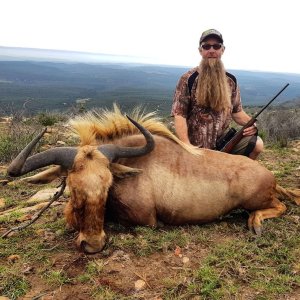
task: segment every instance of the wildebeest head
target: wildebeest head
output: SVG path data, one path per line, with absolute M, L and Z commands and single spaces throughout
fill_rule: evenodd
M 145 155 L 154 149 L 154 140 L 150 132 L 132 119 L 128 117 L 129 120 L 139 129 L 146 139 L 146 145 L 141 147 L 122 147 L 111 144 L 106 144 L 99 146 L 86 145 L 79 147 L 64 147 L 51 149 L 34 155 L 29 157 L 30 153 L 46 131 L 41 132 L 32 142 L 28 144 L 12 162 L 8 168 L 8 174 L 11 176 L 20 176 L 29 172 L 52 164 L 61 166 L 62 170 L 66 170 L 67 180 L 71 195 L 71 199 L 67 205 L 65 211 L 67 222 L 80 232 L 77 241 L 77 245 L 86 252 L 93 253 L 101 251 L 105 243 L 105 234 L 103 228 L 105 203 L 107 198 L 107 194 L 113 180 L 111 168 L 117 168 L 118 172 L 133 173 L 138 172 L 138 170 L 126 167 L 118 166 L 114 166 L 113 161 L 119 158 L 134 157 Z

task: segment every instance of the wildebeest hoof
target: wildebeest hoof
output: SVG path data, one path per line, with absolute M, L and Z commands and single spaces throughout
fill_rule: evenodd
M 156 226 L 157 228 L 161 228 L 165 226 L 163 222 L 159 220 L 157 220 L 157 225 Z
M 262 227 L 260 226 L 254 226 L 253 228 L 257 236 L 261 236 L 262 232 Z

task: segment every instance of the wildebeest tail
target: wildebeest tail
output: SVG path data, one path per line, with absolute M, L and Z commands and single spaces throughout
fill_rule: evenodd
M 284 188 L 281 186 L 277 184 L 276 187 L 276 191 L 279 196 L 286 197 L 293 201 L 298 205 L 300 205 L 300 189 L 288 189 Z

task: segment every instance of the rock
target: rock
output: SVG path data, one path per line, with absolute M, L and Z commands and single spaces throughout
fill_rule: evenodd
M 41 151 L 45 151 L 49 149 L 51 149 L 51 145 L 47 144 L 42 146 L 41 147 Z
M 130 258 L 129 254 L 128 254 L 121 250 L 117 250 L 115 251 L 114 251 L 111 257 L 111 260 L 118 261 L 129 261 L 130 259 Z
M 181 248 L 178 246 L 177 245 L 174 251 L 174 255 L 177 256 L 181 257 L 182 256 L 181 252 Z
M 31 220 L 33 217 L 33 215 L 29 214 L 25 215 L 24 215 L 18 218 L 17 219 L 18 222 L 23 222 Z
M 8 184 L 9 182 L 9 180 L 3 179 L 4 180 L 0 180 L 0 185 L 4 186 Z
M 2 198 L 0 198 L 0 208 L 6 207 L 5 206 L 5 200 Z
M 12 121 L 12 117 L 4 116 L 5 117 L 0 117 L 0 123 L 10 123 Z
M 49 200 L 54 196 L 54 194 L 60 190 L 60 188 L 49 188 L 51 189 L 46 189 L 38 191 L 38 192 L 29 199 L 26 201 L 29 203 L 37 202 L 41 202 Z
M 189 263 L 190 259 L 187 257 L 185 255 L 182 259 L 183 264 L 185 264 Z
M 48 242 L 54 241 L 56 238 L 56 237 L 55 233 L 54 233 L 50 231 L 45 231 L 44 234 L 44 240 Z
M 292 215 L 285 217 L 293 222 L 293 223 L 298 224 L 299 224 L 300 220 L 300 216 L 295 215 Z
M 9 262 L 14 263 L 21 258 L 20 257 L 19 255 L 10 255 L 7 259 Z
M 64 191 L 63 196 L 67 198 L 71 196 L 70 190 L 68 186 L 67 185 Z
M 39 229 L 35 231 L 37 235 L 42 236 L 44 236 L 45 233 L 45 229 Z
M 41 202 L 43 203 L 39 203 L 33 206 L 21 208 L 16 208 L 10 209 L 0 213 L 1 216 L 5 216 L 9 215 L 13 212 L 18 212 L 23 214 L 27 214 L 43 208 L 49 204 L 49 202 Z M 56 202 L 51 204 L 52 208 L 54 206 L 61 205 L 61 203 Z
M 228 227 L 228 223 L 224 221 L 220 222 L 220 224 L 223 228 L 227 228 Z
M 56 144 L 58 146 L 64 146 L 67 144 L 63 141 L 57 141 Z
M 55 235 L 58 236 L 63 236 L 64 232 L 65 231 L 61 229 L 57 229 L 59 230 L 55 231 Z
M 136 291 L 140 291 L 144 289 L 146 286 L 146 282 L 140 279 L 138 280 L 134 283 L 135 289 Z
M 34 268 L 35 267 L 31 266 L 24 265 L 24 267 L 22 271 L 23 274 L 28 275 L 34 272 Z
M 0 174 L 6 174 L 7 170 L 7 167 L 5 166 L 0 166 Z

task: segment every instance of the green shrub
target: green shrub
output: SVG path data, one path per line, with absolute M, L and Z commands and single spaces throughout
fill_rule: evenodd
M 5 279 L 1 281 L 0 288 L 0 294 L 7 296 L 12 300 L 17 299 L 25 294 L 29 290 L 30 286 L 29 284 L 24 277 L 13 273 L 12 271 L 10 275 L 6 277 L 10 279 Z M 9 271 L 5 271 L 7 272 L 2 272 L 8 274 L 9 274 Z
M 28 127 L 23 124 L 12 124 L 8 130 L 0 135 L 0 163 L 5 163 L 9 162 L 20 153 L 20 152 L 37 134 L 37 132 L 40 132 L 41 128 L 40 126 L 32 126 Z
M 45 126 L 52 126 L 56 123 L 59 122 L 59 116 L 51 113 L 41 113 L 37 115 L 37 122 L 42 125 Z

